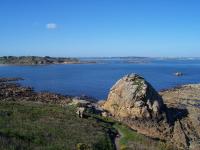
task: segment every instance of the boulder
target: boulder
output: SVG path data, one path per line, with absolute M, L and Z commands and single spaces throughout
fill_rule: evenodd
M 177 72 L 174 74 L 178 77 L 183 76 L 183 73 L 181 72 Z
M 140 76 L 136 74 L 131 74 L 125 76 L 116 83 L 111 89 L 108 96 L 107 101 L 101 103 L 102 107 L 111 114 L 113 118 L 117 120 L 122 122 L 138 132 L 147 136 L 160 139 L 166 141 L 167 144 L 172 144 L 179 149 L 186 149 L 193 150 L 200 149 L 200 106 L 200 85 L 191 85 L 183 86 L 169 90 L 161 92 L 162 98 L 156 91 L 145 79 Z
M 80 118 L 83 118 L 84 113 L 86 109 L 85 107 L 78 107 L 76 113 Z
M 130 74 L 125 76 L 116 83 L 110 90 L 107 100 L 102 107 L 112 115 L 116 119 L 126 124 L 133 129 L 138 131 L 138 132 L 151 137 L 166 140 L 167 135 L 169 130 L 166 131 L 166 129 L 170 130 L 168 124 L 165 110 L 165 106 L 162 99 L 156 91 L 145 79 L 140 76 L 136 74 Z
M 69 102 L 69 105 L 72 105 L 80 107 L 86 107 L 91 104 L 91 102 L 86 100 L 76 99 L 78 98 L 73 98 L 70 104 Z
M 109 93 L 107 101 L 104 103 L 103 107 L 104 109 L 109 111 L 113 116 L 121 118 L 128 117 L 133 118 L 160 119 L 160 118 L 165 107 L 161 97 L 159 95 L 150 84 L 146 81 L 140 76 L 136 74 L 129 74 L 131 75 L 127 75 L 118 81 L 117 82 L 111 89 Z

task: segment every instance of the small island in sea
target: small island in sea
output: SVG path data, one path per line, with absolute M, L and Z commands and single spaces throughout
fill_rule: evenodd
M 77 58 L 63 57 L 51 57 L 47 56 L 43 57 L 39 56 L 18 56 L 20 57 L 12 56 L 2 56 L 4 57 L 0 57 L 0 64 L 11 65 L 39 65 L 56 64 L 79 64 L 96 63 L 93 61 L 82 61 Z

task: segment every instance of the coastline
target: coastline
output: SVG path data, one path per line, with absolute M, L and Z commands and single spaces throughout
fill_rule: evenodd
M 0 78 L 0 90 L 1 96 L 0 94 L 1 103 L 3 104 L 9 102 L 7 103 L 13 102 L 16 104 L 23 104 L 23 106 L 26 104 L 32 105 L 34 104 L 41 105 L 45 105 L 60 106 L 63 108 L 74 106 L 78 108 L 88 107 L 90 108 L 92 112 L 99 113 L 98 111 L 102 112 L 102 104 L 105 102 L 99 101 L 93 100 L 93 99 L 86 96 L 86 97 L 65 96 L 60 94 L 58 94 L 51 92 L 38 92 L 34 91 L 31 87 L 24 87 L 21 85 L 17 83 L 15 83 L 15 81 L 22 80 L 24 80 L 20 78 Z M 185 119 L 183 120 L 179 120 L 183 123 L 187 123 L 188 121 L 192 121 L 195 123 L 197 123 L 194 118 L 190 120 L 190 118 L 195 116 L 196 118 L 200 112 L 200 102 L 195 100 L 199 98 L 200 100 L 200 84 L 186 84 L 175 88 L 169 89 L 159 93 L 162 97 L 165 104 L 166 104 L 170 111 L 177 108 L 182 109 L 191 108 L 187 111 L 189 111 L 189 117 L 185 117 Z M 119 138 L 120 131 L 118 131 L 118 136 L 116 133 L 115 137 L 117 141 Z M 195 91 L 196 95 L 197 96 L 191 97 L 191 96 Z M 144 133 L 137 132 L 138 136 L 140 136 Z M 196 114 L 192 113 L 195 108 Z M 124 139 L 122 133 L 120 138 Z M 106 120 L 110 117 L 106 115 Z M 115 144 L 119 144 L 116 140 Z M 153 136 L 148 138 L 153 139 Z M 122 127 L 125 128 L 122 125 L 119 129 Z M 113 118 L 114 120 L 118 122 L 118 121 Z M 150 139 L 146 139 L 147 141 Z M 195 128 L 197 128 L 196 125 Z M 128 131 L 131 132 L 131 130 Z M 131 133 L 134 134 L 136 133 Z
M 2 66 L 40 66 L 55 65 L 65 65 L 72 64 L 76 65 L 77 64 L 97 64 L 97 62 L 67 62 L 63 63 L 58 63 L 44 64 L 0 64 L 0 68 Z
M 0 77 L 0 91 L 1 95 L 0 98 L 2 99 L 6 98 L 11 97 L 17 101 L 22 99 L 25 97 L 27 101 L 35 101 L 47 103 L 57 104 L 64 105 L 69 103 L 72 102 L 73 99 L 80 100 L 86 100 L 92 102 L 92 103 L 97 102 L 97 100 L 91 97 L 87 96 L 83 96 L 79 97 L 80 96 L 63 95 L 58 93 L 52 92 L 36 92 L 30 85 L 29 87 L 23 86 L 18 82 L 17 81 L 25 80 L 22 78 L 4 78 Z M 3 85 L 3 89 L 2 87 Z
M 97 63 L 94 61 L 81 61 L 81 60 L 77 58 L 67 57 L 53 57 L 47 56 L 43 57 L 39 56 L 18 56 L 20 57 L 14 56 L 4 56 L 0 57 L 0 64 L 3 65 L 31 65 L 42 65 L 59 64 L 82 64 L 93 63 Z
M 25 79 L 18 77 L 12 78 L 0 77 L 0 83 L 4 83 L 5 85 L 5 90 L 6 88 L 7 83 L 9 87 L 9 82 L 12 82 L 12 85 L 13 91 L 18 90 L 21 88 L 22 89 L 25 91 L 27 90 L 32 93 L 28 93 L 31 94 L 30 96 L 33 94 L 45 94 L 54 95 L 56 97 L 60 97 L 64 98 L 64 97 L 71 100 L 74 98 L 78 99 L 87 100 L 88 100 L 93 103 L 98 103 L 98 102 L 103 100 L 101 99 L 97 99 L 87 95 L 83 96 L 75 96 L 77 95 L 72 96 L 67 94 L 68 95 L 65 95 L 53 92 L 36 92 L 31 86 L 27 87 L 26 87 L 22 85 L 18 82 L 16 81 L 20 81 Z M 187 89 L 191 89 L 187 92 L 190 93 L 191 93 L 192 90 L 196 89 L 200 89 L 200 83 L 191 84 L 190 82 L 190 84 L 186 84 L 180 85 L 170 88 L 164 89 L 157 92 L 162 96 L 166 93 L 167 93 L 173 92 L 180 91 L 186 88 Z M 197 90 L 196 93 L 200 98 L 200 92 L 199 94 Z M 15 83 L 16 82 L 18 83 Z
M 180 89 L 186 86 L 196 86 L 194 85 L 199 86 L 200 86 L 200 83 L 185 83 L 183 84 L 178 84 L 174 86 L 168 88 L 164 88 L 158 91 L 160 93 L 169 91 L 173 91 L 179 89 Z

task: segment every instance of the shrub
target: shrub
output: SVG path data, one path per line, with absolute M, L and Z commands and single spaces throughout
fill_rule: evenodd
M 89 146 L 86 144 L 82 143 L 78 143 L 77 146 L 77 150 L 91 150 L 90 146 Z

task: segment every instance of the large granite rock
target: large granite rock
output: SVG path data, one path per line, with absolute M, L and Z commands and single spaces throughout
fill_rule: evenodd
M 178 88 L 157 93 L 151 85 L 143 78 L 135 74 L 127 75 L 118 81 L 111 89 L 109 93 L 107 101 L 101 106 L 110 113 L 111 113 L 114 118 L 126 124 L 133 129 L 138 131 L 138 132 L 153 138 L 157 138 L 165 141 L 169 144 L 175 145 L 178 149 L 182 149 L 186 150 L 188 149 L 193 150 L 200 149 L 200 121 L 199 117 L 200 113 L 200 85 L 193 85 L 183 86 Z
M 164 109 L 164 105 L 162 99 L 150 84 L 141 77 L 139 75 L 133 74 L 129 74 L 131 75 L 127 75 L 118 81 L 117 82 L 111 89 L 107 100 L 103 107 L 110 112 L 113 116 L 122 118 L 127 117 L 136 118 L 159 119 L 163 116 L 162 113 Z
M 131 74 L 125 76 L 121 79 L 111 88 L 107 101 L 104 103 L 103 108 L 111 113 L 114 118 L 118 120 L 123 122 L 135 130 L 141 133 L 154 138 L 166 139 L 166 133 L 164 130 L 168 127 L 166 115 L 165 110 L 165 106 L 162 99 L 152 86 L 140 76 L 136 74 Z

